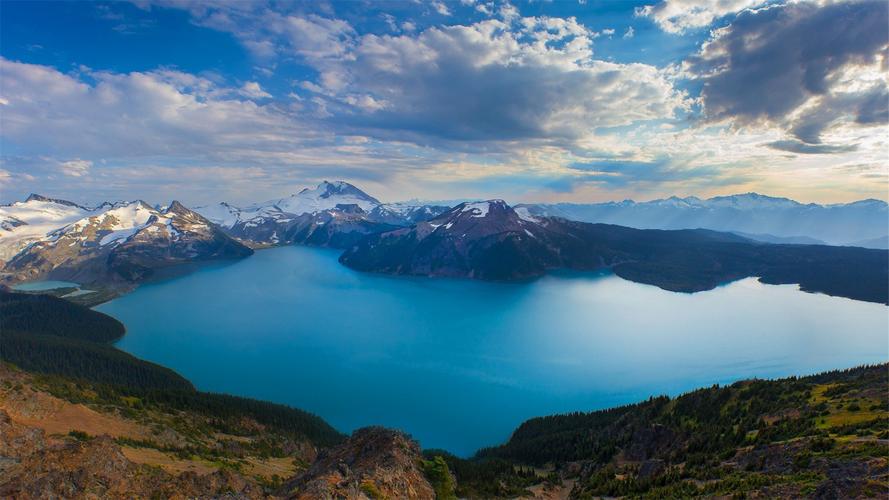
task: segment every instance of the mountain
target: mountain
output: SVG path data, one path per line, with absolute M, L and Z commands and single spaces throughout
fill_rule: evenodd
M 251 254 L 251 250 L 225 234 L 206 219 L 175 201 L 162 210 L 140 201 L 102 205 L 92 210 L 56 200 L 31 197 L 23 204 L 13 204 L 8 211 L 25 216 L 26 225 L 15 228 L 12 232 L 16 239 L 4 244 L 9 254 L 27 238 L 27 245 L 12 256 L 3 269 L 3 280 L 9 282 L 44 279 L 72 280 L 84 284 L 119 284 L 125 286 L 151 276 L 155 269 L 176 264 L 213 259 L 241 258 Z M 46 229 L 59 224 L 63 225 L 44 233 Z
M 430 220 L 420 222 L 412 226 L 368 237 L 346 251 L 339 260 L 346 265 L 359 270 L 399 274 L 463 277 L 497 280 L 523 279 L 538 276 L 548 268 L 560 266 L 561 261 L 550 241 L 549 232 L 541 225 L 531 220 L 524 219 L 501 199 L 482 202 L 463 203 Z
M 379 205 L 373 208 L 368 215 L 369 220 L 382 223 L 399 226 L 409 225 L 434 218 L 450 209 L 450 206 L 424 204 L 420 203 L 390 203 Z
M 10 259 L 31 243 L 41 239 L 54 230 L 88 216 L 96 211 L 67 201 L 50 199 L 36 194 L 32 194 L 24 201 L 0 206 L 0 264 Z
M 753 234 L 736 231 L 732 231 L 733 233 L 748 239 L 765 243 L 780 244 L 822 245 L 827 245 L 823 241 L 805 236 L 778 236 L 770 234 Z M 868 248 L 875 248 L 864 245 L 850 245 L 853 246 L 860 246 Z
M 844 245 L 885 236 L 889 230 L 889 209 L 884 201 L 864 200 L 853 203 L 822 205 L 812 203 L 805 204 L 789 199 L 748 193 L 704 199 L 693 197 L 682 198 L 674 197 L 646 202 L 626 201 L 589 204 L 560 203 L 518 205 L 533 215 L 554 216 L 584 222 L 607 223 L 645 229 L 685 229 L 702 228 L 720 231 L 772 235 L 776 237 L 806 237 L 836 245 Z
M 392 274 L 463 277 L 492 280 L 518 280 L 539 277 L 550 269 L 563 268 L 581 270 L 608 268 L 623 278 L 673 291 L 692 292 L 712 289 L 720 284 L 751 276 L 772 284 L 799 284 L 803 290 L 883 303 L 889 302 L 886 284 L 889 279 L 889 252 L 861 248 L 814 245 L 778 245 L 762 244 L 734 234 L 703 230 L 643 230 L 607 224 L 591 224 L 550 217 L 532 216 L 525 210 L 516 211 L 501 200 L 464 203 L 433 219 L 407 227 L 368 236 L 346 250 L 339 261 L 357 270 Z
M 854 242 L 850 242 L 848 246 L 854 246 L 867 248 L 882 249 L 889 249 L 889 236 L 881 236 L 883 237 L 869 239 L 867 240 L 862 240 Z
M 304 244 L 342 248 L 349 246 L 365 235 L 392 229 L 397 226 L 408 225 L 437 215 L 448 208 L 425 205 L 384 204 L 353 185 L 342 181 L 332 182 L 324 181 L 315 188 L 306 188 L 298 193 L 288 197 L 255 204 L 240 208 L 227 203 L 195 208 L 202 214 L 232 236 L 246 242 L 257 245 Z

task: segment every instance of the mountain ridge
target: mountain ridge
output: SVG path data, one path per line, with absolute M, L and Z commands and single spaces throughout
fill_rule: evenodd
M 731 232 L 754 234 L 767 234 L 781 238 L 809 238 L 835 245 L 849 245 L 883 237 L 889 230 L 889 205 L 882 200 L 868 199 L 845 203 L 827 204 L 803 203 L 787 198 L 773 197 L 756 193 L 737 194 L 703 199 L 691 196 L 683 198 L 672 197 L 640 202 L 625 200 L 618 202 L 586 203 L 527 203 L 515 205 L 534 215 L 555 216 L 577 221 L 608 223 L 643 229 L 681 229 L 700 228 Z
M 536 278 L 553 269 L 564 268 L 583 271 L 607 268 L 623 278 L 677 292 L 694 292 L 712 289 L 721 284 L 754 275 L 764 283 L 777 284 L 797 283 L 803 291 L 825 293 L 886 304 L 889 300 L 885 284 L 889 278 L 889 252 L 861 248 L 814 245 L 766 244 L 733 234 L 703 229 L 661 230 L 644 230 L 615 225 L 585 223 L 554 217 L 538 217 L 516 211 L 500 199 L 485 202 L 463 203 L 436 218 L 407 227 L 367 236 L 341 254 L 340 262 L 356 270 L 399 275 L 440 276 L 509 281 Z

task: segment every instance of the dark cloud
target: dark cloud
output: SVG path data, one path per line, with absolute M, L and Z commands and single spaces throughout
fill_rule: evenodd
M 714 121 L 729 119 L 741 125 L 757 122 L 771 122 L 787 127 L 796 138 L 810 144 L 819 144 L 821 132 L 848 114 L 851 121 L 860 124 L 886 123 L 888 114 L 885 84 L 880 80 L 863 90 L 840 89 L 841 71 L 855 65 L 872 65 L 884 54 L 889 40 L 889 3 L 879 0 L 830 4 L 823 6 L 804 2 L 744 11 L 726 28 L 718 30 L 698 54 L 687 61 L 688 71 L 703 81 L 702 99 L 706 118 Z M 797 121 L 790 120 L 790 115 L 808 103 L 807 110 Z
M 834 154 L 854 151 L 858 149 L 858 145 L 838 145 L 816 144 L 810 144 L 797 140 L 790 139 L 771 142 L 765 145 L 773 149 L 803 154 Z

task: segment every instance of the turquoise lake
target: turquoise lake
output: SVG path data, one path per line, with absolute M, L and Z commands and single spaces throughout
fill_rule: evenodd
M 134 355 L 175 369 L 201 390 L 223 392 L 281 402 L 316 413 L 344 432 L 375 423 L 408 431 L 426 448 L 443 448 L 462 455 L 505 441 L 516 426 L 529 417 L 606 407 L 750 377 L 778 377 L 887 361 L 889 357 L 889 310 L 887 306 L 800 292 L 795 285 L 770 286 L 749 278 L 704 293 L 680 294 L 626 281 L 610 274 L 554 274 L 530 283 L 504 284 L 459 280 L 391 277 L 358 273 L 338 264 L 336 251 L 301 247 L 267 249 L 237 263 L 211 264 L 187 275 L 142 286 L 134 292 L 95 308 L 125 322 L 127 333 L 116 346 Z

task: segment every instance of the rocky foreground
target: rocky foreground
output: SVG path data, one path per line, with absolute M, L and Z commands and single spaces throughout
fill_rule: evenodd
M 423 450 L 404 433 L 376 427 L 361 429 L 348 438 L 324 445 L 246 416 L 226 416 L 179 409 L 108 392 L 105 388 L 52 376 L 36 376 L 0 363 L 0 498 L 295 498 L 299 499 L 502 498 L 698 497 L 711 498 L 884 498 L 889 491 L 889 400 L 886 365 L 775 381 L 748 381 L 696 391 L 673 399 L 662 397 L 615 409 L 531 419 L 517 429 L 507 444 L 482 451 L 473 460 L 460 459 L 440 450 Z
M 199 415 L 182 412 L 167 414 L 156 409 L 136 409 L 111 405 L 74 403 L 48 393 L 46 383 L 4 365 L 0 365 L 3 383 L 0 393 L 0 498 L 32 499 L 45 498 L 307 498 L 434 498 L 433 488 L 421 468 L 423 461 L 419 445 L 401 433 L 381 428 L 358 429 L 351 438 L 318 454 L 318 449 L 308 441 L 295 441 L 255 422 L 244 422 L 240 433 L 230 434 L 206 431 L 207 421 Z M 280 450 L 271 449 L 284 444 Z

